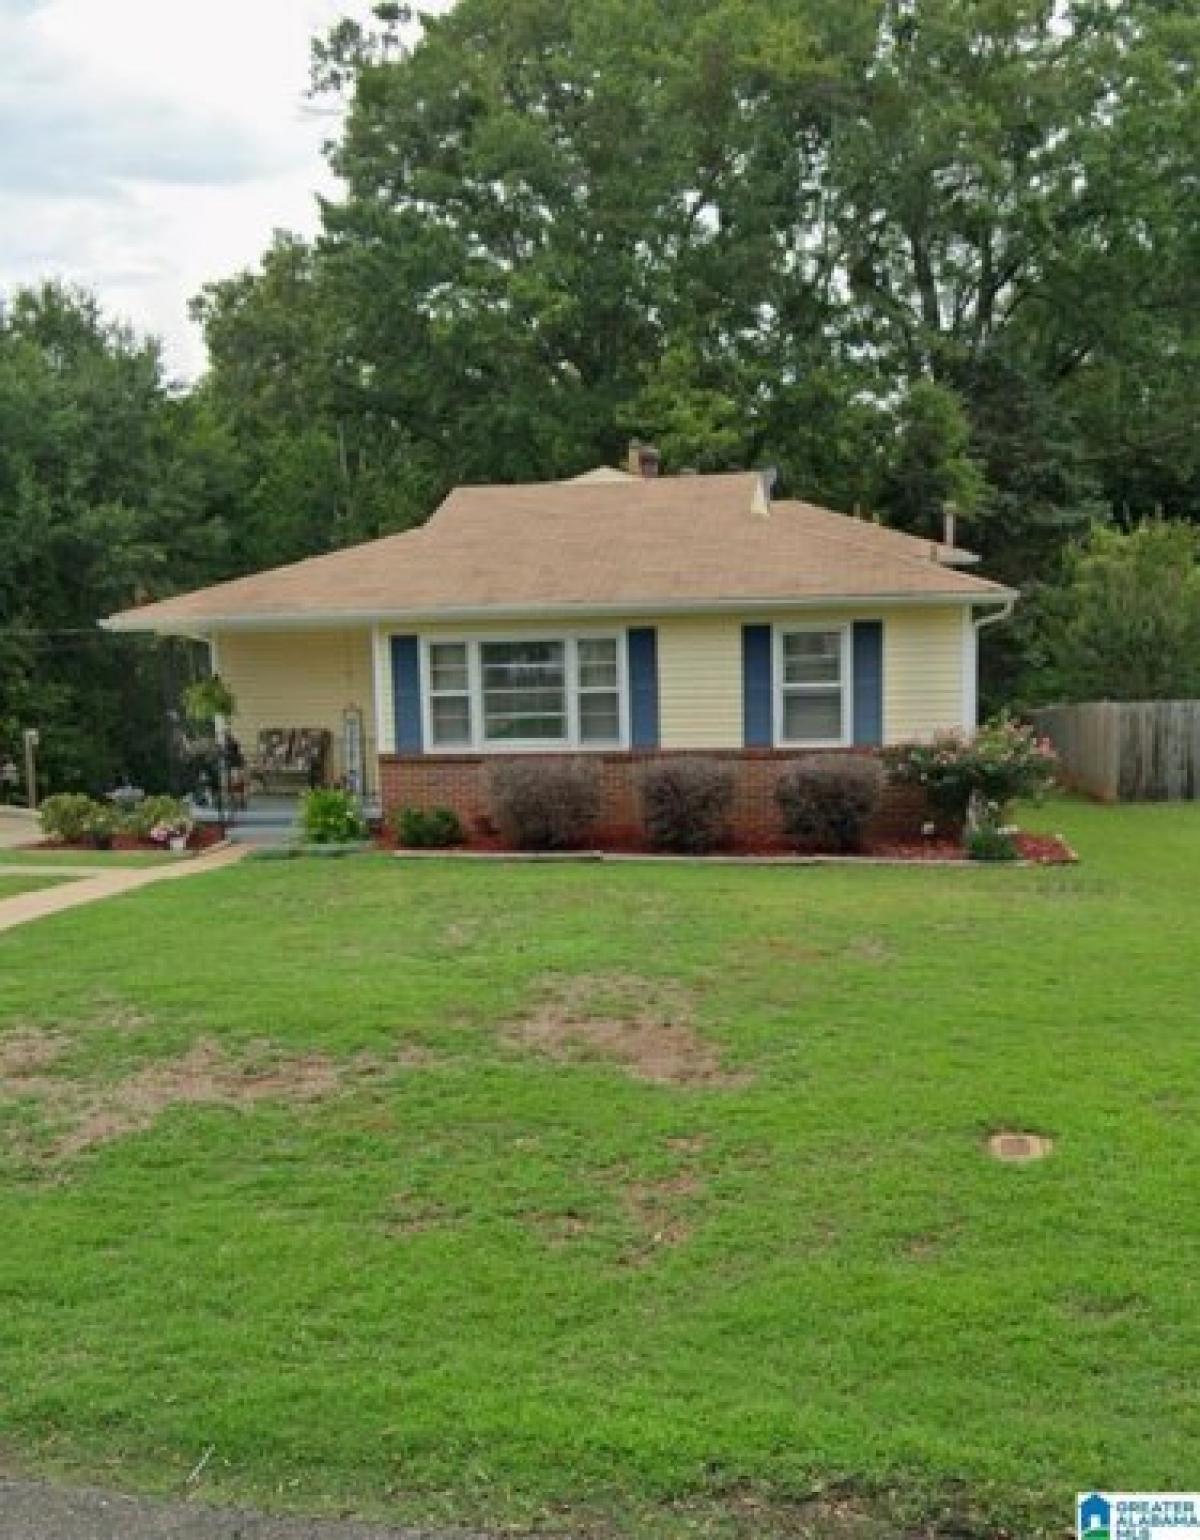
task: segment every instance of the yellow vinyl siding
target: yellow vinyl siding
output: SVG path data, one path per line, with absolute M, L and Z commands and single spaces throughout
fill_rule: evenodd
M 966 682 L 964 678 L 964 625 L 970 623 L 961 606 L 896 609 L 885 615 L 884 644 L 884 721 L 886 742 L 928 738 L 938 731 L 963 726 Z
M 669 749 L 729 749 L 743 746 L 742 631 L 744 623 L 768 624 L 776 628 L 847 625 L 857 619 L 883 619 L 884 733 L 886 743 L 928 737 L 939 730 L 962 727 L 967 694 L 964 668 L 965 609 L 956 605 L 902 607 L 882 605 L 724 616 L 656 617 L 652 614 L 593 620 L 574 618 L 413 625 L 395 633 L 418 634 L 425 639 L 538 634 L 562 635 L 580 631 L 623 631 L 631 626 L 656 626 L 658 637 L 660 745 Z M 393 742 L 389 628 L 379 629 L 384 752 Z
M 742 622 L 769 624 L 777 628 L 845 625 L 856 619 L 883 619 L 884 732 L 887 743 L 929 737 L 938 731 L 964 725 L 964 609 L 959 606 L 885 608 L 801 610 L 794 613 L 664 620 L 658 623 L 661 745 L 665 748 L 724 748 L 741 746 L 743 730 L 742 673 Z
M 227 632 L 216 637 L 218 669 L 234 695 L 237 707 L 232 726 L 248 756 L 254 753 L 260 729 L 274 727 L 326 727 L 332 735 L 333 774 L 343 774 L 343 713 L 351 704 L 362 711 L 368 790 L 378 787 L 377 750 L 371 631 L 365 627 L 358 630 Z
M 673 749 L 735 748 L 743 746 L 742 620 L 728 617 L 670 619 L 658 623 L 660 746 Z

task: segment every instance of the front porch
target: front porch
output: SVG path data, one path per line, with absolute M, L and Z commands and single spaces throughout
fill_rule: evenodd
M 299 812 L 302 794 L 271 794 L 255 793 L 246 797 L 244 805 L 232 806 L 227 802 L 223 806 L 192 803 L 191 812 L 196 823 L 210 825 L 224 825 L 227 838 L 234 843 L 260 846 L 289 844 L 300 836 Z M 366 797 L 361 802 L 364 815 L 370 822 L 382 816 L 379 798 Z

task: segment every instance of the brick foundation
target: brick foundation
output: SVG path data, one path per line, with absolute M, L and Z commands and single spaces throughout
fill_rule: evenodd
M 735 766 L 735 792 L 729 828 L 733 845 L 750 848 L 784 848 L 783 833 L 773 793 L 782 767 L 799 757 L 795 751 L 751 749 L 710 751 L 626 751 L 586 755 L 601 770 L 602 812 L 588 844 L 612 847 L 644 845 L 637 800 L 636 767 L 650 759 L 700 757 L 730 762 Z M 495 837 L 488 806 L 485 771 L 496 755 L 385 755 L 380 758 L 381 797 L 385 815 L 397 807 L 449 807 L 459 814 L 470 839 L 485 842 Z M 889 785 L 867 835 L 870 840 L 906 841 L 920 838 L 922 824 L 928 816 L 924 795 L 918 788 Z M 542 758 L 576 757 L 568 755 L 538 755 Z

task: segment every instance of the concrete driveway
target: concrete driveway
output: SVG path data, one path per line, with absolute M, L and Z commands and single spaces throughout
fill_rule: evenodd
M 0 850 L 12 848 L 36 841 L 40 835 L 40 826 L 36 814 L 25 809 L 5 806 L 0 808 Z

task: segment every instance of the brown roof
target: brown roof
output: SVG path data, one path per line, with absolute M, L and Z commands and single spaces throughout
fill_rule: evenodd
M 581 610 L 617 612 L 858 599 L 1001 601 L 1011 591 L 944 564 L 945 551 L 933 544 L 804 503 L 766 500 L 758 473 L 459 487 L 421 528 L 203 589 L 112 616 L 105 624 L 121 630 L 202 631 L 215 624 L 452 616 L 491 612 L 510 614 Z

